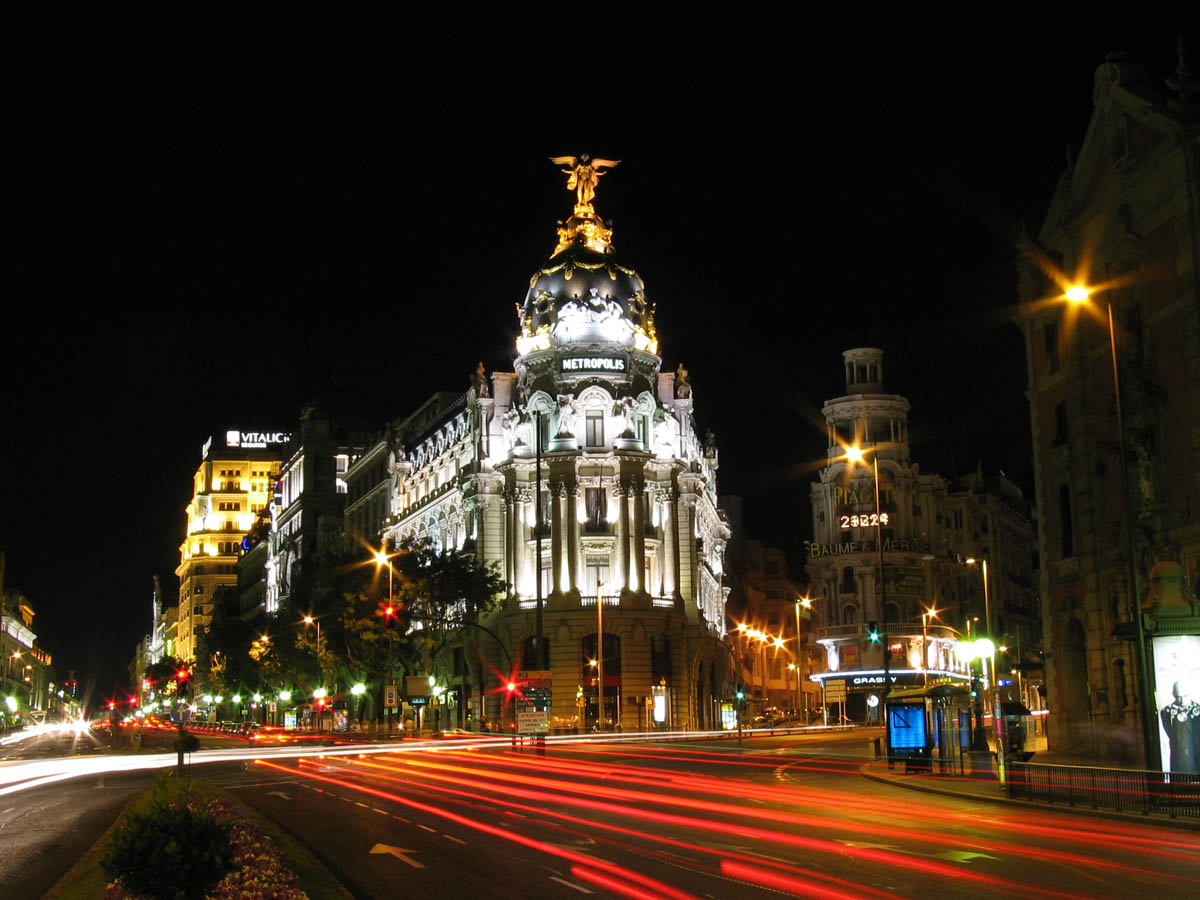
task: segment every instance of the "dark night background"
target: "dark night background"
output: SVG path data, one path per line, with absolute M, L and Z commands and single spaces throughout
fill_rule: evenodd
M 1036 235 L 1070 143 L 1079 147 L 1090 115 L 1093 71 L 1109 50 L 1124 49 L 1147 64 L 1156 89 L 1175 66 L 1176 25 L 1088 34 L 1038 25 L 950 40 L 910 25 L 890 36 L 784 18 L 702 20 L 684 6 L 652 22 L 642 12 L 545 10 L 489 20 L 467 13 L 447 23 L 360 19 L 284 20 L 274 14 L 60 22 L 19 35 L 9 124 L 8 207 L 13 268 L 4 326 L 4 438 L 0 443 L 0 540 L 7 553 L 7 586 L 25 591 L 38 610 L 34 628 L 64 678 L 69 669 L 101 695 L 112 693 L 150 622 L 153 574 L 173 600 L 185 508 L 205 437 L 230 427 L 291 430 L 304 403 L 333 382 L 358 394 L 369 419 L 381 426 L 439 389 L 464 389 L 475 365 L 512 370 L 515 309 L 573 200 L 548 156 L 585 153 L 622 160 L 597 189 L 596 210 L 613 224 L 618 257 L 638 268 L 656 305 L 663 367 L 690 369 L 699 423 L 718 435 L 721 492 L 743 495 L 749 534 L 800 555 L 809 524 L 809 464 L 824 452 L 819 407 L 842 392 L 841 350 L 862 345 L 884 347 L 888 389 L 910 397 L 913 453 L 924 469 L 951 476 L 985 460 L 1028 488 L 1031 457 L 1022 337 L 1010 320 L 1016 292 L 1012 245 L 1023 220 Z

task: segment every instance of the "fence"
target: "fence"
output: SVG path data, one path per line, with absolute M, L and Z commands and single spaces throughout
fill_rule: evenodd
M 1010 797 L 1101 809 L 1162 815 L 1200 820 L 1200 775 L 1010 762 L 1007 791 Z

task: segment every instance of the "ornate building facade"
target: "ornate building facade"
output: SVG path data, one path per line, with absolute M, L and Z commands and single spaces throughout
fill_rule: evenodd
M 877 720 L 886 677 L 894 688 L 940 682 L 965 683 L 970 676 L 953 651 L 960 639 L 989 633 L 996 644 L 1010 648 L 997 661 L 998 679 L 1029 689 L 1019 675 L 1021 655 L 1031 656 L 1038 648 L 1039 631 L 1028 612 L 1035 608 L 1033 530 L 1029 509 L 1016 486 L 1004 480 L 970 476 L 959 483 L 922 470 L 911 457 L 908 441 L 909 401 L 903 396 L 884 392 L 884 353 L 874 348 L 856 348 L 843 352 L 846 395 L 826 401 L 823 412 L 827 428 L 827 460 L 811 490 L 814 541 L 809 545 L 808 569 L 817 643 L 826 649 L 825 671 L 810 676 L 815 682 L 845 686 L 844 713 L 855 721 Z M 861 447 L 867 459 L 856 463 L 847 458 L 848 447 Z M 1023 698 L 1036 707 L 1036 694 L 1025 690 Z M 874 468 L 877 462 L 879 483 L 877 501 Z
M 725 630 L 724 547 L 731 533 L 717 506 L 718 453 L 714 441 L 697 433 L 687 371 L 662 372 L 652 306 L 638 273 L 617 259 L 610 230 L 591 205 L 586 158 L 571 162 L 578 191 L 574 215 L 559 227 L 559 245 L 534 274 L 519 315 L 514 371 L 485 374 L 482 364 L 466 394 L 436 397 L 392 432 L 387 450 L 387 514 L 381 536 L 392 547 L 407 539 L 427 539 L 438 550 L 470 550 L 499 567 L 510 590 L 505 603 L 464 639 L 477 659 L 452 675 L 446 699 L 451 722 L 484 715 L 497 722 L 503 715 L 497 680 L 515 670 L 543 670 L 535 634 L 540 616 L 550 672 L 551 726 L 689 729 L 712 726 L 719 721 L 718 702 L 732 664 L 721 638 Z M 347 473 L 351 499 L 347 517 L 354 527 L 369 527 L 380 483 L 369 474 L 381 452 L 375 447 Z
M 180 547 L 180 563 L 176 570 L 180 583 L 175 656 L 183 660 L 195 660 L 199 639 L 211 622 L 213 597 L 218 588 L 236 585 L 236 566 L 243 539 L 253 526 L 258 515 L 272 500 L 281 463 L 280 446 L 288 441 L 289 435 L 281 433 L 240 432 L 231 430 L 206 442 L 202 451 L 203 459 L 193 478 L 193 496 L 186 509 L 186 535 Z
M 1152 685 L 1142 686 L 1135 628 L 1157 563 L 1175 566 L 1193 601 L 1200 567 L 1200 318 L 1197 281 L 1200 270 L 1200 82 L 1189 76 L 1180 50 L 1180 66 L 1165 92 L 1150 81 L 1143 66 L 1114 53 L 1095 70 L 1092 119 L 1077 157 L 1069 158 L 1040 231 L 1019 266 L 1020 313 L 1016 321 L 1025 336 L 1038 517 L 1052 749 L 1155 765 L 1156 710 L 1170 702 L 1170 682 L 1155 706 Z M 1087 286 L 1093 294 L 1087 304 L 1070 305 L 1064 296 L 1069 286 Z M 1191 692 L 1200 691 L 1200 676 L 1193 674 Z M 1147 660 L 1147 681 L 1152 681 L 1154 660 Z

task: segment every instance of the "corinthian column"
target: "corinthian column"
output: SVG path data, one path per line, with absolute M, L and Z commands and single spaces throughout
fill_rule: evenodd
M 562 509 L 564 490 L 564 486 L 561 481 L 551 481 L 549 485 L 551 500 L 551 544 L 552 592 L 559 592 L 563 590 L 562 578 L 563 534 Z
M 579 489 L 577 481 L 569 481 L 564 484 L 566 507 L 566 535 L 568 562 L 568 590 L 577 590 L 580 571 L 578 502 Z
M 663 509 L 661 526 L 664 543 L 664 566 L 663 589 L 666 596 L 676 599 L 680 598 L 678 573 L 680 564 L 677 528 L 678 515 L 677 490 L 673 487 L 665 487 L 660 493 Z
M 647 591 L 648 587 L 645 583 L 645 497 L 644 482 L 640 479 L 635 479 L 631 484 L 630 501 L 633 505 L 633 538 L 632 563 L 630 569 L 630 583 L 632 590 Z
M 618 516 L 616 526 L 617 573 L 619 571 L 621 581 L 620 588 L 628 588 L 630 584 L 628 575 L 629 571 L 629 523 L 628 506 L 626 502 L 627 486 L 619 480 L 614 486 L 614 496 L 618 506 Z

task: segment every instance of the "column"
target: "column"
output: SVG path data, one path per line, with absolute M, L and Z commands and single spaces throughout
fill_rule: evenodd
M 663 502 L 663 517 L 661 525 L 664 543 L 664 570 L 663 585 L 665 595 L 680 600 L 679 581 L 679 554 L 677 528 L 678 515 L 677 508 L 677 490 L 671 485 L 660 491 Z
M 562 568 L 563 532 L 562 512 L 564 489 L 562 482 L 558 480 L 550 480 L 549 487 L 551 502 L 551 564 L 552 572 L 551 591 L 557 593 L 563 590 Z
M 616 549 L 617 553 L 616 570 L 619 574 L 620 582 L 618 589 L 629 587 L 628 575 L 629 567 L 629 525 L 628 506 L 626 502 L 627 485 L 619 478 L 613 487 L 615 500 L 618 505 L 618 516 L 616 524 Z
M 645 592 L 650 588 L 645 583 L 645 488 L 643 480 L 638 478 L 632 481 L 629 499 L 633 505 L 633 544 L 630 585 L 633 589 Z
M 580 574 L 579 529 L 578 507 L 579 499 L 579 487 L 576 481 L 564 482 L 566 509 L 566 535 L 568 562 L 568 589 L 573 591 L 578 589 Z

